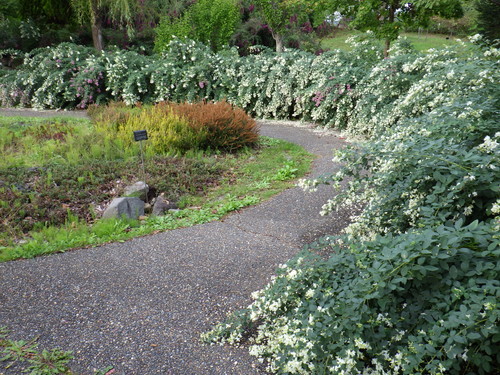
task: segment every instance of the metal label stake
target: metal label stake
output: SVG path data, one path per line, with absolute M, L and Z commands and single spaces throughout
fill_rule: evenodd
M 139 130 L 137 131 L 133 131 L 135 141 L 139 141 L 140 145 L 141 157 L 142 168 L 143 176 L 143 181 L 146 182 L 145 170 L 144 161 L 143 148 L 142 141 L 148 139 L 147 131 L 145 130 Z

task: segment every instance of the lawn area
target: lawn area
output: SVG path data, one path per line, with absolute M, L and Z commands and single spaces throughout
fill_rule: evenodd
M 419 51 L 426 51 L 432 48 L 440 48 L 458 43 L 456 38 L 441 34 L 420 33 L 403 33 L 402 36 L 406 37 L 414 46 Z M 324 38 L 321 42 L 321 47 L 324 49 L 334 49 L 349 50 L 352 48 L 345 42 L 349 37 L 354 35 L 361 34 L 361 32 L 344 30 L 340 30 L 335 32 L 333 36 L 328 38 Z M 383 43 L 381 40 L 381 46 Z
M 163 194 L 166 199 L 177 204 L 180 210 L 156 217 L 148 216 L 142 220 L 100 220 L 103 210 L 112 199 L 120 196 L 127 185 L 144 178 L 137 144 L 126 145 L 117 139 L 112 139 L 96 129 L 93 123 L 86 119 L 6 117 L 0 119 L 0 147 L 3 157 L 0 164 L 0 261 L 24 258 L 80 247 L 122 240 L 158 231 L 188 226 L 219 219 L 230 212 L 259 202 L 293 185 L 293 180 L 307 173 L 313 157 L 298 146 L 284 141 L 263 137 L 252 147 L 244 147 L 235 153 L 195 150 L 180 155 L 150 152 L 145 141 L 145 179 L 155 196 Z

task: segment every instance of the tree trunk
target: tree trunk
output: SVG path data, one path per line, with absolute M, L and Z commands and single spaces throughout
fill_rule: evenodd
M 278 33 L 272 32 L 272 35 L 276 43 L 276 52 L 278 53 L 282 53 L 284 50 L 284 38 L 282 34 L 280 33 Z
M 102 52 L 104 48 L 104 46 L 102 34 L 102 25 L 98 22 L 94 22 L 92 25 L 92 32 L 93 44 L 95 48 L 98 52 Z
M 390 38 L 385 40 L 384 53 L 384 58 L 387 58 L 389 55 L 389 50 L 391 42 Z
M 102 23 L 101 18 L 99 13 L 98 4 L 96 0 L 91 0 L 91 12 L 92 32 L 93 44 L 95 48 L 98 52 L 102 52 L 104 48 L 104 44 L 102 34 Z
M 399 5 L 398 3 L 394 4 L 389 5 L 389 23 L 391 26 L 394 25 L 395 16 L 395 12 Z M 391 42 L 391 40 L 389 37 L 385 39 L 384 54 L 384 58 L 387 58 L 389 54 L 389 50 Z

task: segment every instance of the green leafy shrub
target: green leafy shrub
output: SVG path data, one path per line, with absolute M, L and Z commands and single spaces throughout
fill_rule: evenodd
M 177 18 L 167 17 L 162 20 L 156 31 L 155 52 L 161 52 L 168 48 L 169 43 L 175 37 L 182 38 L 189 38 L 210 45 L 214 51 L 220 50 L 224 46 L 228 44 L 233 34 L 240 19 L 239 11 L 235 0 L 199 0 L 190 7 L 181 17 Z
M 475 221 L 469 225 L 441 226 L 431 229 L 416 230 L 397 236 L 389 235 L 370 242 L 349 241 L 342 245 L 340 239 L 329 238 L 312 246 L 311 250 L 329 247 L 333 255 L 326 260 L 309 252 L 300 255 L 279 269 L 277 276 L 266 288 L 254 295 L 255 300 L 249 307 L 203 336 L 206 341 L 222 339 L 233 343 L 248 340 L 252 345 L 249 352 L 267 361 L 269 371 L 285 374 L 444 374 L 494 374 L 498 369 L 498 355 L 500 348 L 498 341 L 500 313 L 497 305 L 500 294 L 500 284 L 498 280 L 500 240 L 495 225 Z M 257 334 L 248 336 L 248 330 Z
M 167 16 L 162 19 L 160 23 L 155 30 L 156 34 L 155 37 L 155 41 L 154 52 L 160 53 L 168 48 L 169 43 L 175 38 L 184 39 L 188 38 L 190 34 L 192 29 L 189 18 L 186 16 L 178 18 Z
M 370 48 L 370 39 L 356 43 L 364 63 L 352 64 L 347 70 L 342 64 L 349 64 L 342 54 L 334 53 L 333 67 L 319 69 L 309 75 L 309 82 L 303 86 L 314 103 L 296 100 L 294 108 L 303 108 L 302 113 L 357 135 L 368 135 L 372 140 L 341 149 L 334 160 L 343 164 L 337 174 L 300 182 L 303 188 L 314 191 L 321 182 L 340 188 L 323 207 L 322 215 L 341 207 L 361 208 L 344 236 L 323 238 L 279 270 L 278 275 L 266 288 L 254 295 L 255 301 L 245 310 L 238 312 L 203 336 L 207 342 L 251 343 L 250 353 L 267 362 L 269 371 L 286 374 L 496 374 L 499 370 L 499 298 L 500 214 L 499 130 L 498 50 L 468 46 L 466 50 L 449 48 L 424 55 L 413 52 L 401 44 L 393 49 L 389 59 L 376 62 L 377 50 Z

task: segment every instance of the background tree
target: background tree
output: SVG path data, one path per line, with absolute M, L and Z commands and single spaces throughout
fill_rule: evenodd
M 68 6 L 67 0 L 19 0 L 20 14 L 24 20 L 28 19 L 32 19 L 43 25 L 49 23 L 60 25 L 65 25 L 71 22 L 73 15 L 72 8 Z
M 189 38 L 203 43 L 210 46 L 214 51 L 220 50 L 223 46 L 228 44 L 235 31 L 237 26 L 241 19 L 239 9 L 235 0 L 199 0 L 187 9 L 181 17 L 175 18 L 171 16 L 166 16 L 161 22 L 157 29 L 157 34 L 155 42 L 155 51 L 160 52 L 166 48 L 173 36 L 181 38 Z
M 326 15 L 325 11 L 332 8 L 329 0 L 256 0 L 254 2 L 258 11 L 271 30 L 274 39 L 276 43 L 276 52 L 282 52 L 284 48 L 285 33 L 287 33 L 291 23 L 299 23 L 303 21 L 308 21 L 312 20 L 315 25 L 319 24 L 325 20 Z
M 478 13 L 477 18 L 477 23 L 478 31 L 485 36 L 485 38 L 489 40 L 489 42 L 493 42 L 496 40 L 500 40 L 500 0 L 478 0 L 475 5 L 476 9 Z
M 255 3 L 257 10 L 262 16 L 264 20 L 270 28 L 272 35 L 276 43 L 276 52 L 282 52 L 284 48 L 284 35 L 290 22 L 291 18 L 300 13 L 303 8 L 303 2 L 283 0 L 256 0 Z
M 80 23 L 83 24 L 90 22 L 94 47 L 99 51 L 103 51 L 104 45 L 102 34 L 103 25 L 105 20 L 109 20 L 115 23 L 125 26 L 130 37 L 133 33 L 134 27 L 134 15 L 137 9 L 137 0 L 71 0 L 71 4 Z
M 412 2 L 408 2 L 397 0 L 366 0 L 362 1 L 354 0 L 329 0 L 331 9 L 339 11 L 343 15 L 352 19 L 350 26 L 356 29 L 364 31 L 368 30 L 372 30 L 378 38 L 385 41 L 384 55 L 387 56 L 390 45 L 398 36 L 401 31 L 406 27 L 424 27 L 428 26 L 431 17 L 435 15 L 445 18 L 459 18 L 463 16 L 463 11 L 460 0 L 415 0 Z
M 3 0 L 0 4 L 0 18 L 16 18 L 20 16 L 20 9 L 19 2 L 15 0 Z

